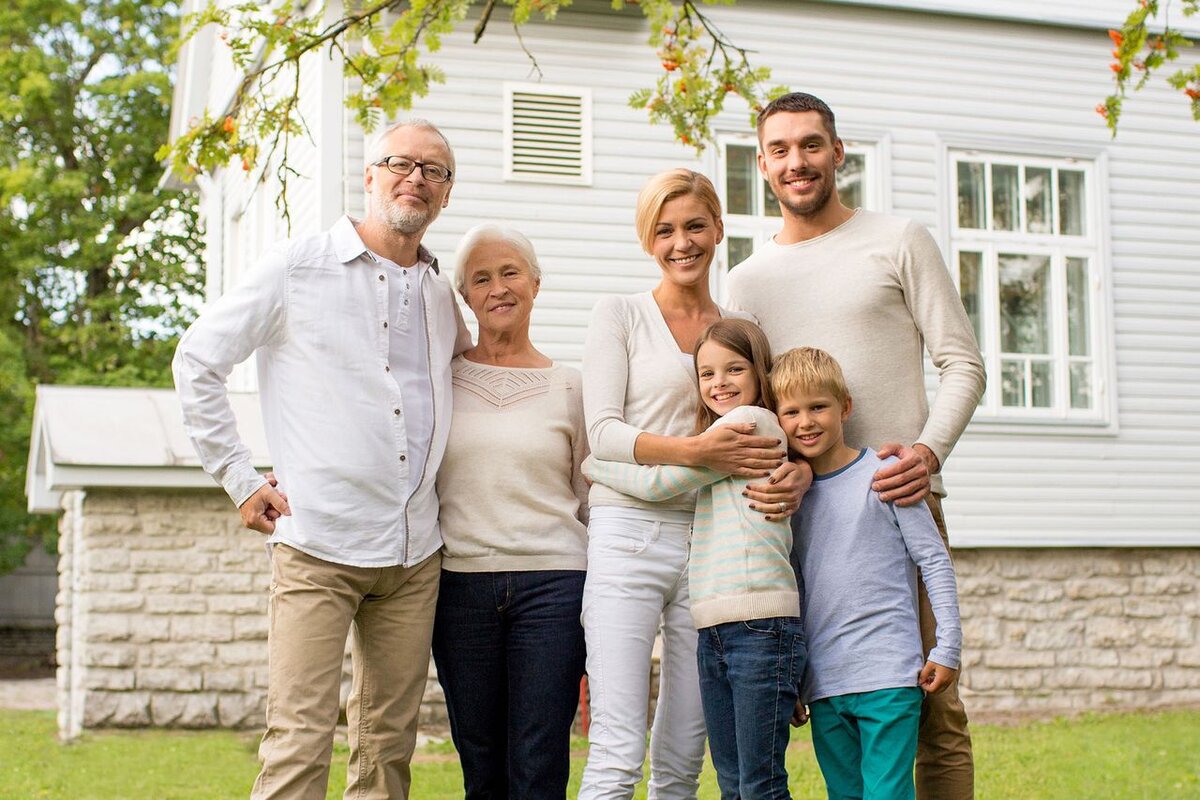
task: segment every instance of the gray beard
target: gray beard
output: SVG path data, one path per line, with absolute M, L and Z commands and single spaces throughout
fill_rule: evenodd
M 397 233 L 408 235 L 419 233 L 427 224 L 430 212 L 404 206 L 395 202 L 389 198 L 385 199 L 380 198 L 378 202 L 380 215 L 387 226 Z

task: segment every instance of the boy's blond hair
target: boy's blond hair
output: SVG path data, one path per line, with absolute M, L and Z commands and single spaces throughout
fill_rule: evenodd
M 808 347 L 790 349 L 775 359 L 770 374 L 770 384 L 779 403 L 786 397 L 802 392 L 828 391 L 843 407 L 850 395 L 841 367 L 831 355 L 820 349 Z

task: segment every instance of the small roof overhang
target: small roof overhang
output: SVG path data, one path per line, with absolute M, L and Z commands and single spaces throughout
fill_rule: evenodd
M 52 513 L 59 510 L 64 491 L 100 487 L 125 488 L 212 488 L 216 483 L 204 470 L 184 430 L 179 403 L 173 390 L 161 389 L 41 385 L 37 391 L 26 481 L 28 508 L 31 513 Z M 250 449 L 255 467 L 270 467 L 257 393 L 230 393 L 240 436 Z

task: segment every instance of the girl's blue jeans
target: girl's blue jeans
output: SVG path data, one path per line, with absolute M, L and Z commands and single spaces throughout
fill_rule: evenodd
M 790 734 L 789 724 L 798 696 L 798 690 L 807 655 L 799 617 L 778 617 L 727 623 L 700 629 L 697 655 L 702 700 L 712 758 L 717 774 L 722 800 L 788 800 L 789 796 L 785 757 Z

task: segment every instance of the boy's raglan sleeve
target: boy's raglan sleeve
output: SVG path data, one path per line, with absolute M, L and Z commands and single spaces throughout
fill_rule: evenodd
M 961 660 L 962 634 L 958 603 L 955 572 L 951 560 L 938 532 L 929 509 L 923 502 L 905 508 L 890 503 L 909 555 L 920 570 L 936 622 L 936 645 L 930 653 L 929 660 L 946 667 L 958 670 Z

